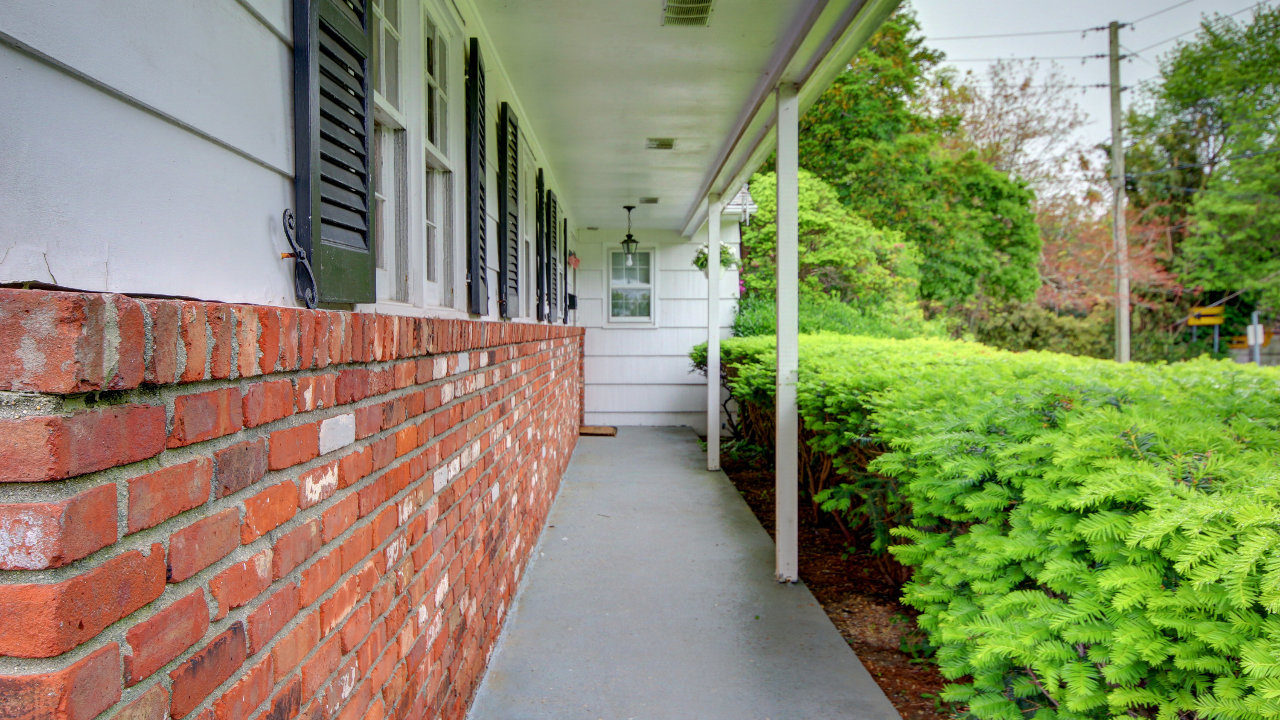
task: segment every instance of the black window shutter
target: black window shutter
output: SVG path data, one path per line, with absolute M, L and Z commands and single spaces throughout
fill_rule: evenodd
M 569 223 L 567 217 L 563 221 L 561 262 L 560 266 L 562 275 L 561 285 L 562 289 L 562 320 L 564 324 L 568 324 L 569 320 L 569 306 L 568 299 L 569 291 L 568 284 L 569 270 L 568 265 Z
M 548 261 L 548 297 L 549 303 L 548 320 L 553 323 L 558 320 L 558 304 L 561 285 L 560 280 L 560 263 L 559 210 L 555 194 L 548 190 L 547 195 Z
M 536 176 L 536 205 L 535 209 L 536 223 L 535 241 L 536 251 L 536 266 L 535 270 L 537 289 L 536 299 L 537 307 L 537 320 L 543 320 L 547 319 L 547 294 L 548 280 L 546 210 L 546 193 L 543 172 L 540 168 Z
M 467 259 L 468 309 L 471 314 L 483 315 L 487 310 L 488 302 L 486 268 L 486 259 L 485 148 L 485 79 L 478 38 L 470 39 L 465 90 L 467 190 Z
M 354 303 L 375 301 L 371 158 L 373 135 L 371 44 L 371 20 L 364 0 L 294 0 L 294 95 L 296 238 L 310 263 L 315 279 L 316 297 L 303 297 L 309 282 L 298 282 L 299 297 L 310 305 L 320 302 Z M 298 262 L 299 278 L 304 271 Z
M 501 317 L 510 318 L 516 315 L 514 311 L 519 301 L 519 225 L 518 220 L 519 204 L 518 127 L 516 118 L 508 103 L 504 102 L 500 107 L 499 130 L 499 159 L 498 184 L 501 189 L 499 200 L 499 308 Z

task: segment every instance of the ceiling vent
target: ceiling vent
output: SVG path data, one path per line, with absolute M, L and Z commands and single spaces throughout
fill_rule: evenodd
M 654 205 L 659 203 L 659 197 L 641 197 L 638 202 L 642 205 Z
M 675 143 L 675 138 L 648 138 L 646 141 L 646 149 L 655 150 L 670 150 L 674 149 Z
M 662 25 L 680 27 L 708 27 L 712 10 L 713 0 L 664 0 Z

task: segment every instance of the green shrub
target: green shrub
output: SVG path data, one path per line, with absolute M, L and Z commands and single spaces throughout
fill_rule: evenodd
M 917 337 L 943 337 L 947 334 L 942 321 L 926 321 L 917 303 L 913 301 L 868 308 L 860 308 L 845 302 L 836 297 L 816 292 L 803 292 L 800 299 L 798 318 L 801 334 L 812 334 L 825 331 L 844 334 L 903 339 Z M 733 324 L 733 334 L 740 337 L 774 335 L 776 331 L 776 304 L 773 297 L 757 294 L 740 299 Z
M 828 500 L 848 499 L 846 514 L 882 513 L 896 540 L 888 550 L 915 570 L 903 600 L 917 608 L 943 674 L 956 681 L 943 695 L 983 719 L 1168 718 L 1262 719 L 1280 717 L 1280 486 L 1280 377 L 1275 371 L 1204 359 L 1175 365 L 1121 364 L 1046 353 L 1008 353 L 973 344 L 929 340 L 895 341 L 825 335 L 803 338 L 798 394 L 810 464 L 823 455 L 845 482 L 829 486 Z M 726 340 L 723 357 L 738 402 L 767 417 L 772 407 L 772 338 Z

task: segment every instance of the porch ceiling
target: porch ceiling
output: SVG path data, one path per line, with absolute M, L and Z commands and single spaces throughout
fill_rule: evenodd
M 716 0 L 709 27 L 664 27 L 661 23 L 663 0 L 475 0 L 504 68 L 519 91 L 522 109 L 538 132 L 562 194 L 568 201 L 579 226 L 619 226 L 625 217 L 621 207 L 647 196 L 660 198 L 657 205 L 639 205 L 633 220 L 637 227 L 693 232 L 706 212 L 700 202 L 708 191 L 730 191 L 773 146 L 771 89 L 780 81 L 802 85 L 802 102 L 811 101 L 842 67 L 898 0 Z M 673 150 L 646 150 L 647 137 L 675 138 Z

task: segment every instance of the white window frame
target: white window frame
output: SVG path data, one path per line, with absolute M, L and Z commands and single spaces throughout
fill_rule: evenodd
M 424 305 L 462 311 L 466 300 L 464 231 L 460 230 L 460 223 L 465 216 L 465 195 L 462 183 L 462 160 L 464 153 L 465 104 L 463 100 L 465 61 L 462 29 L 454 13 L 437 0 L 426 0 L 421 3 L 422 15 L 419 26 L 421 53 L 418 111 L 422 119 L 419 129 L 423 159 L 421 184 L 422 226 L 422 280 Z M 432 85 L 444 99 L 440 128 L 443 133 L 444 147 L 439 147 L 428 140 L 427 129 L 428 104 Z M 443 74 L 437 66 L 434 82 L 427 74 L 426 37 L 431 27 L 444 43 Z M 434 225 L 428 220 L 431 208 L 440 220 Z M 431 174 L 440 182 L 427 182 L 426 174 Z
M 414 294 L 413 256 L 410 239 L 412 190 L 406 180 L 410 170 L 409 153 L 408 120 L 404 112 L 405 3 L 401 0 L 396 4 L 400 14 L 390 23 L 384 14 L 385 0 L 380 0 L 370 4 L 374 19 L 375 54 L 374 61 L 375 77 L 373 99 L 375 130 L 375 157 L 381 157 L 381 164 L 373 169 L 374 232 L 376 247 L 375 296 L 379 302 L 408 303 Z M 387 98 L 380 89 L 384 82 L 386 44 L 381 38 L 385 32 L 396 39 L 395 67 L 397 72 L 395 83 L 397 98 Z
M 606 326 L 622 328 L 653 328 L 658 326 L 659 319 L 658 264 L 659 256 L 657 248 L 653 246 L 639 246 L 636 250 L 636 254 L 647 253 L 649 257 L 650 280 L 649 284 L 650 298 L 650 314 L 646 317 L 615 317 L 612 312 L 612 294 L 614 285 L 612 267 L 614 254 L 622 255 L 623 251 L 614 243 L 604 243 L 603 249 L 604 259 L 603 277 L 604 291 L 604 321 Z

